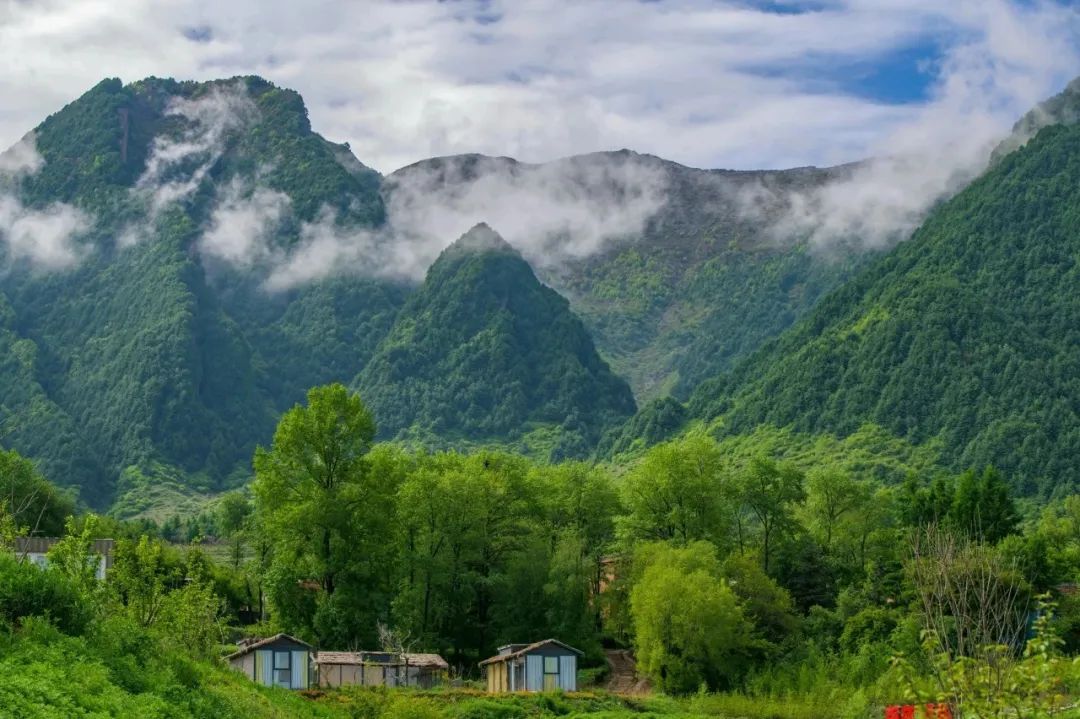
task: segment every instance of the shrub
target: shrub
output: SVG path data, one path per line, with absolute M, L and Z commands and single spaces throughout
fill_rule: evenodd
M 67 634 L 78 635 L 84 631 L 90 618 L 89 612 L 77 590 L 60 574 L 43 570 L 30 563 L 21 561 L 10 555 L 0 553 L 0 620 L 17 628 L 27 617 L 44 617 L 50 619 L 58 629 Z
M 447 708 L 446 715 L 448 719 L 520 719 L 526 716 L 526 711 L 519 705 L 506 702 L 488 699 L 470 699 Z

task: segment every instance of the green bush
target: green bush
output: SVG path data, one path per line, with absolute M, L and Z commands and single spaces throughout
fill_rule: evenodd
M 50 619 L 58 629 L 68 634 L 80 634 L 85 628 L 89 619 L 89 611 L 78 592 L 59 574 L 43 570 L 32 564 L 7 554 L 0 554 L 0 619 L 17 628 L 27 617 L 42 617 Z
M 526 710 L 519 705 L 490 699 L 474 699 L 451 705 L 445 712 L 445 716 L 449 719 L 520 719 L 526 716 Z

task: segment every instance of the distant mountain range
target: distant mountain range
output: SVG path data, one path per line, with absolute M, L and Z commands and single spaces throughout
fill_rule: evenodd
M 1080 376 L 1073 357 L 1080 311 L 1069 290 L 1076 273 L 1078 148 L 1075 86 L 1021 121 L 983 178 L 935 210 L 910 242 L 868 250 L 854 237 L 822 249 L 807 228 L 778 221 L 821 189 L 852 178 L 857 166 L 753 172 L 698 170 L 628 151 L 592 154 L 535 166 L 478 154 L 425 160 L 382 177 L 340 146 L 312 132 L 300 95 L 253 76 L 198 84 L 152 78 L 127 85 L 108 79 L 49 118 L 0 159 L 0 386 L 0 442 L 35 458 L 50 478 L 97 506 L 142 507 L 155 483 L 206 493 L 246 481 L 254 445 L 268 442 L 278 416 L 314 385 L 337 380 L 356 388 L 375 411 L 382 437 L 431 446 L 499 445 L 550 458 L 612 456 L 677 433 L 695 418 L 736 433 L 763 423 L 844 434 L 869 421 L 913 442 L 939 442 L 957 466 L 993 461 L 1033 489 L 1063 482 L 1080 444 Z

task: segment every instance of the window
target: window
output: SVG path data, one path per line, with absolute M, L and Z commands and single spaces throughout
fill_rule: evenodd
M 558 688 L 559 664 L 559 657 L 555 657 L 545 656 L 544 661 L 543 691 L 552 691 Z
M 279 686 L 291 687 L 291 653 L 287 651 L 274 651 L 274 664 L 275 684 Z

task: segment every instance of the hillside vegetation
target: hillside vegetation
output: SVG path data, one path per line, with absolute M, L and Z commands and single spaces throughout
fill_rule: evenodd
M 51 530 L 72 505 L 13 452 L 0 465 L 0 696 L 17 716 L 209 716 L 518 717 L 577 714 L 865 719 L 889 703 L 945 701 L 976 710 L 1020 707 L 1020 716 L 1045 717 L 1073 700 L 1080 688 L 1074 655 L 1080 648 L 1080 602 L 1060 586 L 1080 570 L 1076 496 L 1028 510 L 1025 522 L 1002 473 L 989 467 L 948 474 L 929 453 L 868 426 L 844 440 L 767 429 L 719 442 L 702 430 L 653 446 L 618 480 L 606 468 L 581 462 L 541 463 L 503 452 L 414 452 L 376 441 L 376 419 L 358 396 L 339 384 L 311 389 L 307 402 L 284 413 L 270 446 L 255 453 L 252 491 L 230 493 L 194 523 L 125 523 L 88 515 L 69 519 L 43 570 L 11 551 L 17 534 Z M 603 694 L 485 697 L 463 690 L 425 692 L 355 689 L 298 695 L 262 689 L 220 665 L 229 637 L 280 631 L 306 639 L 318 649 L 386 648 L 400 642 L 445 656 L 459 681 L 479 680 L 478 662 L 506 643 L 553 636 L 582 650 L 582 678 L 598 675 L 604 644 L 633 648 L 639 670 L 663 696 L 629 700 Z M 104 583 L 95 579 L 90 540 L 103 534 L 117 538 L 113 565 Z M 984 602 L 987 613 L 958 612 L 956 598 Z M 1001 649 L 1028 634 L 1027 617 L 1036 616 L 1024 653 Z M 204 536 L 217 538 L 213 558 L 198 544 Z
M 804 321 L 727 375 L 699 386 L 690 404 L 690 415 L 705 419 L 722 418 L 724 432 L 746 432 L 761 423 L 788 426 L 800 432 L 848 434 L 870 421 L 915 444 L 938 442 L 944 463 L 953 467 L 995 465 L 1007 473 L 1024 493 L 1062 494 L 1076 491 L 1072 470 L 1080 459 L 1080 359 L 1075 350 L 1080 342 L 1080 299 L 1074 290 L 1079 280 L 1080 126 L 1050 126 L 932 214 L 913 237 L 825 300 Z
M 357 387 L 380 419 L 380 433 L 388 438 L 403 432 L 447 440 L 457 437 L 495 440 L 519 436 L 533 426 L 550 425 L 560 427 L 560 436 L 552 450 L 556 457 L 588 455 L 603 429 L 626 418 L 636 409 L 629 387 L 598 357 L 588 333 L 561 296 L 541 284 L 523 258 L 488 226 L 479 224 L 444 251 L 428 272 L 425 283 L 409 297 L 394 326 L 358 379 Z

